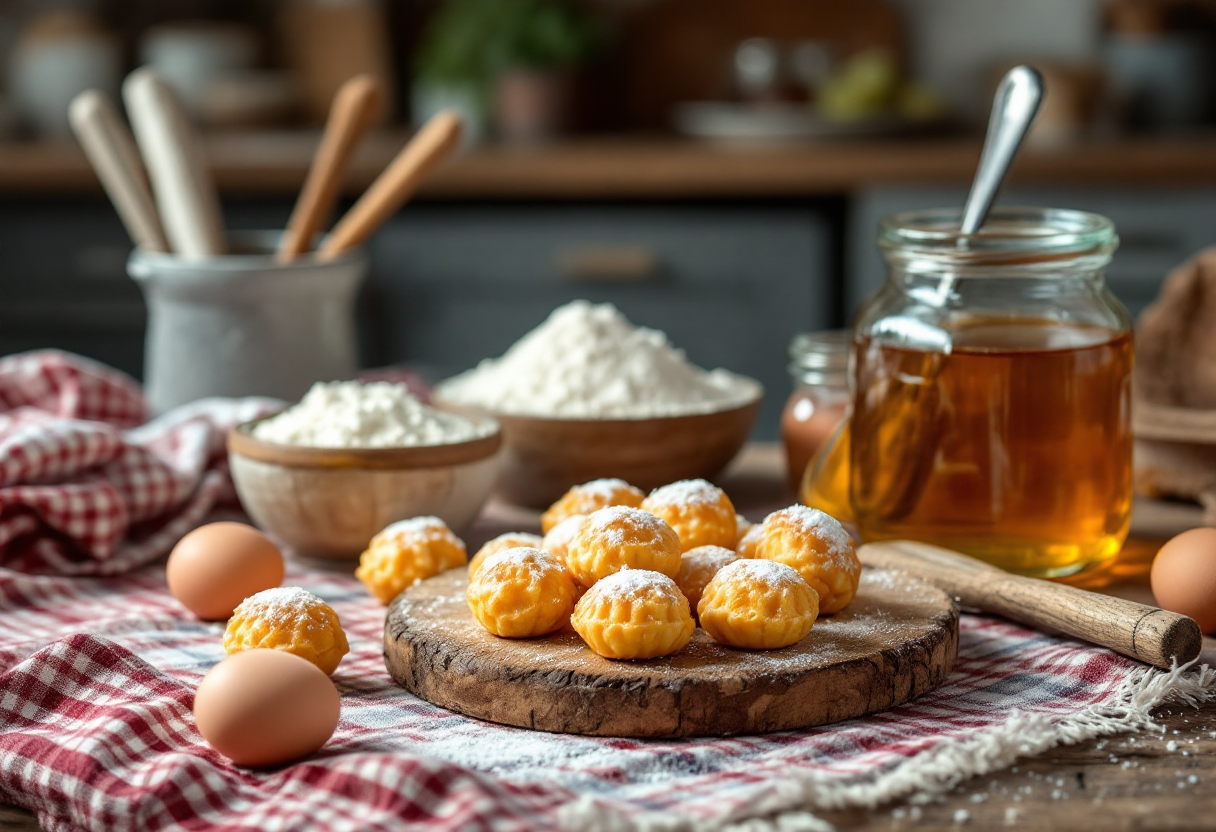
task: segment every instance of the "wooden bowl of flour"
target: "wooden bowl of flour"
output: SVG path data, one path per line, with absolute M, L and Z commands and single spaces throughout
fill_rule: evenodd
M 242 424 L 229 431 L 228 445 L 231 474 L 242 504 L 256 524 L 307 557 L 344 560 L 357 559 L 374 535 L 393 522 L 421 515 L 436 515 L 458 533 L 472 523 L 493 490 L 502 460 L 500 427 L 490 419 L 465 413 L 466 417 L 482 422 L 482 436 L 467 441 L 437 445 L 384 448 L 325 448 L 282 444 L 259 439 L 251 432 L 257 421 Z
M 576 419 L 529 416 L 490 412 L 503 429 L 503 465 L 495 494 L 513 504 L 545 509 L 573 485 L 600 478 L 620 478 L 646 491 L 682 479 L 714 477 L 728 465 L 747 441 L 760 408 L 763 391 L 759 382 L 754 382 L 754 396 L 742 405 L 715 411 L 685 415 L 635 419 L 619 418 Z M 442 404 L 441 389 L 435 400 Z

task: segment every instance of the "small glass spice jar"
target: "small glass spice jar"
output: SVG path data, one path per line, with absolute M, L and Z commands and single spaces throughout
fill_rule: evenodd
M 781 421 L 781 433 L 787 461 L 787 474 L 791 490 L 797 491 L 808 463 L 834 432 L 845 416 L 850 402 L 849 381 L 849 360 L 852 347 L 850 330 L 835 330 L 796 335 L 789 347 L 790 362 L 789 369 L 795 387 L 786 404 Z

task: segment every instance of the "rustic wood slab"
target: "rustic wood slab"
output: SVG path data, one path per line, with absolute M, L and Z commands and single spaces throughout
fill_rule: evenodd
M 885 570 L 865 570 L 857 598 L 844 612 L 818 620 L 809 636 L 800 643 L 778 651 L 746 651 L 722 647 L 698 628 L 691 642 L 677 654 L 658 660 L 629 662 L 607 660 L 595 654 L 569 629 L 541 639 L 509 640 L 489 635 L 473 618 L 465 601 L 466 573 L 457 568 L 407 589 L 388 609 L 384 636 L 387 669 L 407 690 L 435 704 L 472 717 L 537 730 L 600 736 L 673 737 L 763 733 L 832 723 L 896 706 L 939 685 L 951 671 L 958 649 L 958 609 L 947 595 L 921 580 Z

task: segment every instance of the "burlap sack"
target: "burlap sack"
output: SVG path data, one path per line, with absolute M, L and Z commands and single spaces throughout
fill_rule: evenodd
M 1138 399 L 1160 404 L 1207 409 L 1216 409 L 1216 246 L 1200 252 L 1171 272 L 1163 284 L 1157 299 L 1139 317 L 1136 327 L 1136 366 L 1134 378 L 1135 391 Z

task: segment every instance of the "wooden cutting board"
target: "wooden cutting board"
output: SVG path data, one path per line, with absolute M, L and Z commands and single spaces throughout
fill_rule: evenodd
M 958 649 L 958 608 L 946 594 L 924 582 L 895 571 L 865 570 L 856 600 L 842 613 L 820 619 L 803 642 L 778 651 L 741 651 L 716 644 L 699 627 L 688 645 L 674 656 L 648 661 L 611 661 L 594 654 L 571 629 L 538 639 L 510 640 L 489 635 L 472 617 L 465 599 L 467 576 L 462 567 L 420 583 L 402 593 L 387 610 L 384 638 L 387 671 L 407 690 L 439 706 L 480 719 L 537 730 L 600 736 L 639 737 L 678 737 L 763 733 L 832 723 L 897 706 L 939 685 L 951 671 Z

